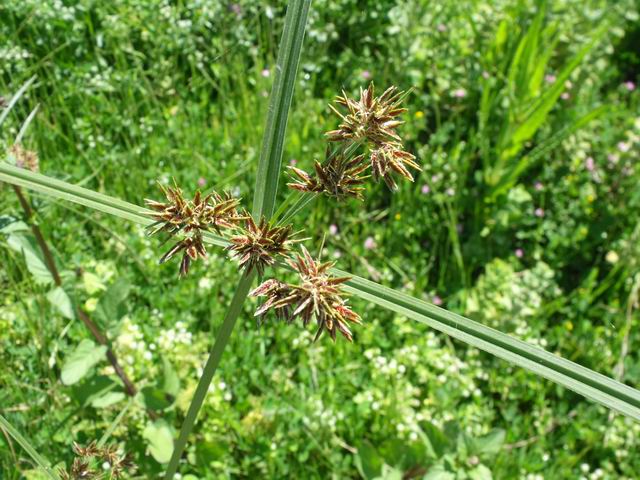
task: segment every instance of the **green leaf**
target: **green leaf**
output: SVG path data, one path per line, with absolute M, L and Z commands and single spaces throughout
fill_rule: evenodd
M 67 385 L 71 385 L 76 383 L 88 374 L 91 368 L 104 359 L 108 347 L 101 345 L 97 345 L 92 341 L 85 338 L 66 359 L 62 368 L 61 377 L 63 384 Z
M 143 438 L 147 440 L 147 444 L 149 451 L 155 460 L 160 463 L 166 463 L 170 460 L 173 450 L 173 436 L 170 426 L 163 420 L 161 419 L 147 425 L 143 432 Z
M 428 468 L 427 474 L 421 480 L 455 480 L 456 476 L 452 473 L 448 471 L 442 465 L 438 464 L 432 466 Z
M 280 174 L 284 141 L 289 113 L 306 25 L 309 8 L 311 0 L 291 0 L 288 6 L 281 40 L 278 53 L 275 78 L 271 93 L 266 126 L 264 134 L 256 181 L 252 214 L 254 218 L 259 218 L 264 215 L 268 219 L 273 215 Z
M 106 290 L 106 287 L 98 276 L 90 272 L 84 272 L 82 277 L 84 288 L 90 296 L 102 291 Z
M 125 393 L 120 391 L 111 391 L 91 401 L 91 406 L 97 409 L 106 408 L 115 404 L 125 399 L 126 397 Z
M 481 464 L 476 467 L 468 472 L 469 478 L 471 480 L 492 480 L 493 478 L 491 470 L 485 466 Z
M 148 226 L 155 222 L 149 216 L 152 212 L 145 208 L 78 186 L 37 173 L 10 165 L 0 161 L 0 181 L 15 185 L 59 199 L 69 201 L 124 219 L 128 220 L 143 226 Z M 207 232 L 203 235 L 208 243 L 224 247 L 229 243 L 218 236 Z
M 473 441 L 473 448 L 476 454 L 482 454 L 493 455 L 498 453 L 501 449 L 506 435 L 504 430 L 500 429 L 497 429 L 492 431 L 488 434 L 482 437 L 474 438 Z
M 171 364 L 169 360 L 163 357 L 163 367 L 162 390 L 167 394 L 173 397 L 177 396 L 180 390 L 180 380 L 175 370 Z
M 173 402 L 168 399 L 164 391 L 154 386 L 147 386 L 140 390 L 141 395 L 141 399 L 145 407 L 148 409 L 156 411 L 161 411 L 170 407 Z
M 344 289 L 354 295 L 419 322 L 423 323 L 464 342 L 488 352 L 513 364 L 529 370 L 537 374 L 603 405 L 640 421 L 640 391 L 551 353 L 464 317 L 435 306 L 426 302 L 359 277 L 353 276 Z M 334 269 L 333 271 L 338 277 L 350 276 L 347 272 Z
M 107 288 L 105 293 L 99 300 L 96 310 L 96 314 L 107 324 L 115 322 L 121 319 L 126 312 L 124 306 L 124 302 L 130 293 L 132 286 L 124 277 L 117 280 Z
M 96 375 L 89 378 L 78 384 L 74 385 L 72 392 L 72 396 L 80 405 L 84 406 L 91 405 L 93 401 L 102 397 L 119 386 L 111 377 L 104 375 Z
M 434 425 L 430 422 L 421 422 L 420 425 L 426 437 L 426 440 L 436 457 L 437 458 L 442 457 L 450 445 L 449 439 Z
M 375 447 L 369 442 L 369 441 L 365 441 L 358 446 L 355 461 L 356 467 L 363 478 L 368 479 L 372 479 L 380 475 L 385 461 Z
M 27 268 L 32 275 L 37 284 L 49 284 L 53 283 L 53 278 L 50 272 L 36 247 L 32 242 L 30 238 L 22 234 L 16 233 L 8 236 L 7 245 L 13 250 L 20 253 L 24 256 Z
M 75 311 L 72 304 L 71 300 L 65 291 L 62 287 L 56 287 L 47 294 L 47 300 L 66 318 L 72 320 L 75 318 Z

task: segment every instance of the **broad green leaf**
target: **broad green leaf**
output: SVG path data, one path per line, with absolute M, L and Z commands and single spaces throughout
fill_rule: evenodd
M 7 235 L 14 233 L 20 232 L 24 233 L 30 230 L 28 225 L 21 220 L 17 220 L 13 217 L 8 215 L 2 215 L 0 218 L 0 233 Z
M 170 460 L 173 450 L 173 436 L 172 431 L 166 421 L 160 419 L 147 425 L 143 432 L 143 436 L 147 441 L 149 451 L 155 460 L 161 463 L 166 463 Z
M 97 409 L 104 408 L 111 406 L 125 399 L 126 397 L 125 393 L 120 391 L 111 391 L 91 401 L 91 406 Z
M 28 236 L 19 233 L 15 233 L 8 236 L 7 245 L 13 250 L 20 253 L 24 256 L 27 268 L 32 275 L 37 284 L 49 284 L 53 283 L 53 278 L 50 272 L 36 247 Z
M 47 294 L 47 300 L 66 318 L 71 320 L 75 318 L 75 312 L 71 300 L 65 291 L 62 287 L 56 287 Z
M 352 292 L 360 297 L 415 320 L 424 323 L 468 344 L 472 345 L 551 380 L 588 398 L 640 421 L 640 392 L 630 387 L 550 353 L 492 329 L 466 318 L 366 280 L 355 277 L 350 283 Z M 70 200 L 104 211 L 102 203 L 99 208 L 83 199 L 90 197 L 93 192 L 36 174 L 0 163 L 0 180 L 13 184 L 18 184 L 39 191 L 45 191 L 57 198 L 59 192 L 51 183 L 61 183 L 66 185 L 65 189 L 86 191 L 81 195 L 76 192 L 68 196 Z M 106 209 L 118 216 L 143 224 L 152 222 L 144 215 L 134 215 L 130 213 L 131 209 L 145 210 L 130 204 L 130 208 L 112 207 Z M 228 243 L 223 239 L 214 235 L 205 235 L 205 242 L 225 247 Z M 337 275 L 346 276 L 350 274 L 336 270 Z M 43 185 L 47 185 L 45 190 L 39 189 Z
M 86 339 L 81 342 L 71 354 L 66 358 L 62 368 L 61 377 L 62 382 L 66 385 L 71 385 L 76 383 L 88 374 L 91 368 L 104 359 L 108 347 L 101 345 L 97 345 L 91 340 Z
M 505 437 L 505 430 L 497 429 L 484 436 L 473 439 L 473 448 L 476 454 L 496 455 L 501 449 L 504 443 Z

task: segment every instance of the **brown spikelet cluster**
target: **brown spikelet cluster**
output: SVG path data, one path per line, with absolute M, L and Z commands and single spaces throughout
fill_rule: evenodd
M 241 268 L 245 268 L 247 272 L 251 272 L 254 268 L 258 271 L 259 275 L 263 275 L 265 268 L 274 264 L 277 258 L 288 254 L 293 241 L 293 225 L 281 226 L 273 226 L 263 217 L 258 223 L 245 211 L 245 224 L 240 234 L 230 238 L 231 244 L 227 247 L 239 261 Z
M 371 167 L 374 181 L 384 180 L 387 186 L 394 191 L 398 186 L 393 176 L 397 174 L 410 181 L 414 180 L 409 168 L 421 170 L 413 155 L 405 151 L 401 139 L 396 130 L 403 122 L 398 118 L 407 110 L 401 106 L 405 94 L 392 86 L 376 98 L 373 82 L 365 90 L 361 89 L 359 100 L 350 99 L 345 92 L 336 98 L 336 103 L 347 110 L 344 114 L 331 104 L 330 107 L 341 119 L 338 129 L 326 132 L 330 144 L 340 143 L 339 148 L 332 153 L 328 148 L 324 163 L 316 161 L 314 166 L 315 176 L 295 167 L 290 167 L 294 182 L 287 184 L 290 188 L 309 193 L 322 193 L 338 199 L 353 197 L 361 199 L 366 170 Z M 369 153 L 356 155 L 356 147 L 363 145 Z
M 415 161 L 415 156 L 403 150 L 401 145 L 397 143 L 386 143 L 371 151 L 370 158 L 373 180 L 378 181 L 381 177 L 391 190 L 395 190 L 397 185 L 391 173 L 396 173 L 413 182 L 413 177 L 406 167 L 408 166 L 420 170 L 420 166 Z
M 58 473 L 63 480 L 73 480 L 86 479 L 97 480 L 109 478 L 110 479 L 116 479 L 125 478 L 124 475 L 133 473 L 134 468 L 132 463 L 127 455 L 119 453 L 117 447 L 113 446 L 99 446 L 94 441 L 85 447 L 83 447 L 74 442 L 73 451 L 76 456 L 69 470 L 59 468 Z M 106 470 L 102 467 L 105 463 L 109 465 Z
M 4 96 L 0 96 L 0 108 L 6 108 L 8 105 L 8 103 Z
M 294 176 L 296 181 L 288 184 L 289 188 L 305 192 L 322 193 L 340 200 L 350 197 L 362 199 L 363 184 L 368 176 L 363 175 L 369 166 L 363 162 L 364 156 L 358 155 L 348 159 L 342 151 L 332 155 L 328 148 L 324 165 L 317 161 L 314 166 L 315 176 L 313 177 L 297 167 L 289 167 Z
M 10 152 L 14 157 L 16 161 L 16 166 L 20 168 L 25 168 L 33 172 L 39 172 L 39 159 L 38 155 L 35 151 L 31 151 L 26 149 L 20 144 L 15 144 L 10 148 Z
M 256 316 L 263 317 L 268 311 L 273 310 L 278 318 L 291 322 L 296 318 L 301 318 L 304 326 L 315 320 L 317 330 L 314 341 L 318 339 L 325 330 L 334 341 L 338 332 L 351 342 L 352 334 L 348 324 L 360 324 L 362 319 L 346 304 L 345 295 L 340 285 L 349 280 L 349 277 L 332 277 L 329 271 L 335 263 L 330 262 L 322 263 L 313 259 L 306 249 L 302 246 L 302 255 L 297 255 L 295 260 L 288 260 L 289 265 L 299 276 L 299 283 L 295 285 L 284 283 L 274 279 L 268 280 L 251 292 L 251 296 L 265 296 L 266 300 L 256 312 Z
M 228 194 L 223 196 L 213 192 L 203 197 L 199 190 L 192 200 L 185 199 L 182 190 L 176 186 L 172 187 L 166 187 L 159 185 L 166 198 L 165 202 L 146 199 L 145 204 L 155 212 L 150 215 L 157 221 L 150 226 L 149 235 L 161 232 L 167 233 L 170 237 L 178 235 L 184 236 L 160 259 L 158 263 L 164 263 L 181 251 L 183 255 L 180 266 L 180 275 L 184 276 L 188 273 L 191 261 L 206 257 L 206 249 L 202 237 L 203 233 L 213 230 L 220 234 L 223 229 L 233 228 L 245 218 L 238 213 L 237 209 L 239 201 Z
M 357 101 L 348 97 L 344 90 L 342 96 L 336 97 L 336 103 L 348 110 L 345 116 L 331 104 L 330 108 L 342 119 L 338 129 L 327 132 L 326 135 L 330 141 L 340 141 L 366 139 L 374 144 L 379 145 L 392 141 L 400 142 L 401 139 L 394 129 L 405 123 L 397 118 L 407 110 L 401 106 L 403 93 L 393 86 L 384 91 L 382 95 L 376 98 L 373 81 L 368 88 L 360 91 L 360 99 Z

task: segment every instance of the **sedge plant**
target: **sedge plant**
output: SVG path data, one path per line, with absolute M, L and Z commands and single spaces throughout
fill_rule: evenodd
M 174 478 L 212 380 L 248 296 L 260 297 L 262 301 L 254 313 L 262 322 L 272 318 L 314 326 L 317 340 L 324 335 L 335 341 L 340 337 L 354 341 L 354 327 L 366 328 L 366 321 L 349 302 L 348 296 L 356 297 L 433 328 L 574 391 L 615 411 L 640 421 L 640 391 L 613 379 L 474 321 L 398 291 L 338 269 L 334 263 L 315 258 L 302 244 L 304 232 L 297 229 L 293 221 L 296 214 L 320 197 L 337 202 L 350 198 L 364 199 L 368 182 L 382 181 L 393 191 L 400 180 L 412 181 L 420 166 L 413 155 L 404 148 L 400 132 L 404 93 L 391 86 L 377 94 L 372 84 L 361 90 L 358 99 L 342 93 L 331 108 L 338 117 L 338 128 L 326 133 L 327 147 L 322 161 L 316 161 L 311 172 L 294 167 L 286 172 L 291 192 L 281 206 L 275 205 L 282 175 L 282 160 L 287 123 L 311 0 L 290 0 L 286 15 L 259 162 L 252 209 L 242 209 L 240 200 L 222 192 L 205 195 L 196 192 L 190 200 L 179 186 L 163 187 L 164 200 L 149 199 L 145 208 L 7 163 L 0 163 L 0 181 L 56 198 L 73 202 L 148 227 L 149 233 L 163 236 L 169 247 L 158 256 L 161 264 L 180 256 L 178 272 L 182 276 L 195 273 L 194 262 L 206 256 L 208 246 L 226 247 L 238 265 L 238 285 L 217 333 L 165 471 L 165 480 Z

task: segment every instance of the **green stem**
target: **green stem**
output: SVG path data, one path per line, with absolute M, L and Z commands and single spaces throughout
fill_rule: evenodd
M 174 445 L 174 450 L 166 471 L 165 480 L 172 480 L 177 470 L 178 464 L 183 453 L 189 436 L 194 426 L 212 380 L 234 327 L 237 319 L 241 312 L 243 304 L 250 290 L 256 271 L 248 274 L 243 274 L 230 305 L 222 325 L 211 350 L 202 375 L 182 426 L 179 436 Z

